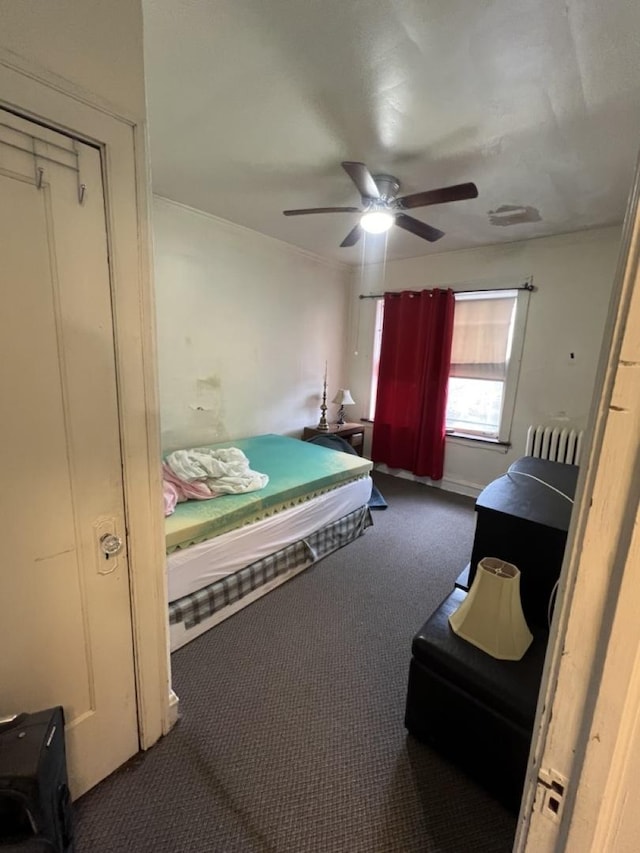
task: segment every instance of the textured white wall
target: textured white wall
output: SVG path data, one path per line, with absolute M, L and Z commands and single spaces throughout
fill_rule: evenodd
M 0 0 L 0 46 L 94 94 L 132 116 L 143 116 L 145 112 L 142 11 L 140 0 L 27 0 Z
M 268 237 L 158 197 L 154 201 L 154 239 L 162 436 L 164 450 L 267 433 L 299 435 L 304 425 L 317 423 L 324 371 L 327 360 L 329 397 L 343 384 L 347 328 L 346 319 L 349 295 L 349 272 Z M 334 417 L 336 407 L 330 405 L 328 416 Z
M 353 315 L 349 373 L 353 393 L 362 401 L 368 398 L 374 300 L 357 300 L 359 293 L 447 286 L 457 289 L 523 283 L 530 275 L 537 290 L 530 297 L 524 348 L 511 436 L 512 446 L 508 454 L 476 445 L 447 442 L 444 480 L 473 490 L 482 487 L 505 471 L 510 463 L 524 453 L 527 426 L 531 423 L 568 420 L 584 426 L 588 416 L 600 347 L 614 276 L 621 230 L 616 227 L 578 233 L 389 262 L 384 275 L 381 267 L 373 266 L 353 275 Z

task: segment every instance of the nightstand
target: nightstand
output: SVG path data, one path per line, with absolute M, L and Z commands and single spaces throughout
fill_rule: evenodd
M 315 427 L 304 427 L 302 439 L 306 440 L 316 436 L 329 435 L 338 435 L 347 441 L 356 451 L 359 455 L 363 456 L 364 438 L 364 425 L 360 423 L 351 423 L 347 422 L 341 425 L 335 424 L 330 424 L 328 430 L 321 430 Z

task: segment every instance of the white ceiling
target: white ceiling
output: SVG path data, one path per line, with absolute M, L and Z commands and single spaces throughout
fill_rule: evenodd
M 357 220 L 355 213 L 284 217 L 282 209 L 359 204 L 358 193 L 339 163 L 344 160 L 364 160 L 373 173 L 389 172 L 401 180 L 401 194 L 473 180 L 479 188 L 478 199 L 413 210 L 411 214 L 447 232 L 435 245 L 395 228 L 390 232 L 387 257 L 396 258 L 559 233 L 621 222 L 640 141 L 640 4 L 635 0 L 280 0 L 143 0 L 153 192 L 272 236 L 325 257 L 355 263 L 362 258 L 362 246 L 341 250 L 338 245 Z M 510 225 L 490 214 L 506 206 Z

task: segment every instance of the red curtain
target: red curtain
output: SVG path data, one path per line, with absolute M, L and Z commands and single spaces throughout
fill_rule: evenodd
M 387 293 L 385 297 L 376 407 L 372 443 L 372 460 L 436 480 L 442 479 L 444 462 L 446 406 L 455 302 L 453 290 L 434 289 L 415 292 Z

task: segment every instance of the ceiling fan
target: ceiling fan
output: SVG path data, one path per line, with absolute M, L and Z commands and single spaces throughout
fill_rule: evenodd
M 349 233 L 341 243 L 340 247 L 349 247 L 355 245 L 362 235 L 362 230 L 372 233 L 383 233 L 395 225 L 430 242 L 435 242 L 444 236 L 444 232 L 405 214 L 404 210 L 478 197 L 478 191 L 475 183 L 465 183 L 412 194 L 397 198 L 401 183 L 394 177 L 386 174 L 372 175 L 366 165 L 360 162 L 345 161 L 341 164 L 359 191 L 363 207 L 333 207 L 287 210 L 282 212 L 287 216 L 326 213 L 346 212 L 362 214 L 359 222 Z

